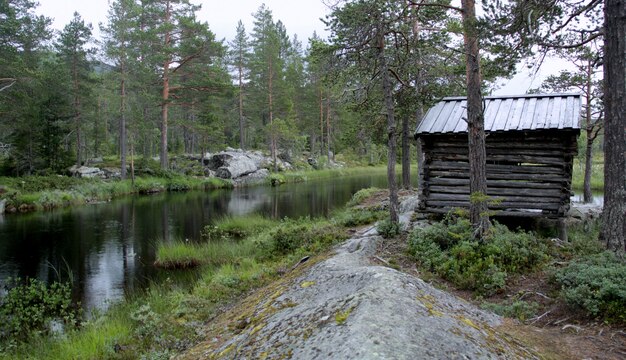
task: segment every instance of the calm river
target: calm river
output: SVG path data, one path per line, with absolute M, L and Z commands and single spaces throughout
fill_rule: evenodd
M 182 193 L 166 193 L 150 196 L 132 196 L 105 203 L 20 215 L 0 215 L 0 282 L 9 277 L 35 277 L 49 282 L 58 279 L 58 272 L 72 274 L 74 282 L 74 295 L 86 309 L 107 307 L 110 302 L 123 298 L 125 294 L 171 274 L 154 268 L 155 251 L 159 243 L 183 239 L 198 240 L 204 226 L 223 216 L 236 216 L 255 213 L 274 218 L 309 216 L 327 216 L 333 209 L 343 206 L 357 190 L 371 186 L 386 187 L 386 176 L 382 173 L 370 176 L 350 176 L 338 179 L 318 180 L 295 184 L 289 184 L 274 188 L 262 186 L 230 190 L 198 191 Z

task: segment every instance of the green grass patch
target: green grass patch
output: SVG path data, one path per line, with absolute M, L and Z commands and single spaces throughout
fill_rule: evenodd
M 535 302 L 528 302 L 521 300 L 515 300 L 511 301 L 507 301 L 502 303 L 482 303 L 481 308 L 491 311 L 501 316 L 517 319 L 521 321 L 525 321 L 536 316 L 539 308 L 539 304 Z
M 226 180 L 214 178 L 203 178 L 187 177 L 167 172 L 165 177 L 137 177 L 133 186 L 131 179 L 123 180 L 109 180 L 78 178 L 62 176 L 37 176 L 18 178 L 0 177 L 0 199 L 7 199 L 6 208 L 8 212 L 12 209 L 22 211 L 45 210 L 100 201 L 105 201 L 121 196 L 135 193 L 142 194 L 148 194 L 166 191 L 186 191 L 194 189 L 203 190 L 232 187 L 232 183 Z
M 203 239 L 207 241 L 218 241 L 230 239 L 241 239 L 250 235 L 261 232 L 277 224 L 274 220 L 258 215 L 247 215 L 249 216 L 226 217 L 219 219 L 213 224 L 205 226 L 201 234 Z
M 356 192 L 349 201 L 346 205 L 349 207 L 360 205 L 367 199 L 369 198 L 375 194 L 380 192 L 384 190 L 374 187 L 370 187 L 372 188 L 368 188 L 362 189 Z
M 601 153 L 597 153 L 593 155 L 592 163 L 591 182 L 590 182 L 592 190 L 600 191 L 604 191 L 604 155 Z M 577 158 L 574 159 L 574 163 L 572 171 L 572 188 L 578 191 L 582 191 L 584 187 L 584 166 L 585 168 L 584 158 Z

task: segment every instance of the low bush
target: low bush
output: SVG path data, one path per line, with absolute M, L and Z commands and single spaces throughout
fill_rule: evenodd
M 376 210 L 370 209 L 362 209 L 352 208 L 341 212 L 333 216 L 335 222 L 339 225 L 345 227 L 352 227 L 374 223 L 375 222 L 384 219 L 388 214 L 387 212 L 381 209 Z
M 399 222 L 392 222 L 388 219 L 384 219 L 377 224 L 377 231 L 379 235 L 386 239 L 396 237 L 400 232 L 401 228 Z
M 499 292 L 503 290 L 510 275 L 529 272 L 547 260 L 548 245 L 530 233 L 519 230 L 514 232 L 502 225 L 495 222 L 489 233 L 483 241 L 472 240 L 472 228 L 470 222 L 464 218 L 449 215 L 441 222 L 425 228 L 415 230 L 411 235 L 409 241 L 409 248 L 410 252 L 422 267 L 450 281 L 460 288 L 472 290 L 480 294 L 489 295 Z
M 565 267 L 556 271 L 553 278 L 561 287 L 561 295 L 569 305 L 582 309 L 594 317 L 601 317 L 608 321 L 615 322 L 626 322 L 626 274 L 626 263 L 616 257 L 614 253 L 608 251 L 597 254 L 589 255 L 573 260 Z
M 516 300 L 511 302 L 506 302 L 498 304 L 494 303 L 482 303 L 481 308 L 491 311 L 501 316 L 517 319 L 521 321 L 525 321 L 532 318 L 536 316 L 539 308 L 539 304 L 535 302 L 528 302 L 520 300 Z
M 69 283 L 53 283 L 49 286 L 35 278 L 23 282 L 18 279 L 8 280 L 5 286 L 6 294 L 0 298 L 0 347 L 13 345 L 18 341 L 24 341 L 34 335 L 50 332 L 51 321 L 59 321 L 69 327 L 75 327 L 78 323 L 81 313 L 80 308 L 72 304 L 71 295 L 71 287 Z
M 346 232 L 338 226 L 328 222 L 316 221 L 312 221 L 308 219 L 301 219 L 295 220 L 289 219 L 285 219 L 275 228 L 270 231 L 269 235 L 272 242 L 272 254 L 283 255 L 292 252 L 296 249 L 301 247 L 305 249 L 314 250 L 324 247 L 341 240 L 345 240 L 347 236 Z

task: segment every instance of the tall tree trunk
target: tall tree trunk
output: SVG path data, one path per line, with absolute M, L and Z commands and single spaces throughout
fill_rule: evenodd
M 76 152 L 77 155 L 76 164 L 79 168 L 82 164 L 82 151 L 81 144 L 82 140 L 81 133 L 81 117 L 80 106 L 79 89 L 78 70 L 78 66 L 76 63 L 76 58 L 74 57 L 72 66 L 73 68 L 73 74 L 74 98 L 75 126 L 77 147 Z
M 324 150 L 324 123 L 323 119 L 324 119 L 323 97 L 323 91 L 321 86 L 320 85 L 319 92 L 319 99 L 320 121 L 320 158 L 323 154 Z
M 393 90 L 386 58 L 385 55 L 385 47 L 384 36 L 381 29 L 378 29 L 378 55 L 380 67 L 380 72 L 382 79 L 382 84 L 384 100 L 387 113 L 388 154 L 387 169 L 387 173 L 389 192 L 389 203 L 390 221 L 395 224 L 399 222 L 398 209 L 398 191 L 396 181 L 396 174 L 395 170 L 396 158 L 396 131 L 395 110 L 392 93 Z
M 243 102 L 243 90 L 244 86 L 243 81 L 243 49 L 240 49 L 239 54 L 238 76 L 239 88 L 239 125 L 240 147 L 243 150 L 245 150 L 245 144 L 244 137 L 245 139 L 244 128 Z
M 126 179 L 127 172 L 126 167 L 127 158 L 126 139 L 127 136 L 126 131 L 126 95 L 125 72 L 125 64 L 123 60 L 120 65 L 121 76 L 122 76 L 120 83 L 120 122 L 119 126 L 120 144 L 121 176 L 120 174 L 122 180 Z
M 604 180 L 605 184 L 603 217 L 601 235 L 601 239 L 606 242 L 607 248 L 623 256 L 626 252 L 626 20 L 626 0 L 604 0 L 604 31 L 607 35 L 604 39 L 604 103 L 605 107 L 604 130 L 604 141 L 605 157 Z
M 462 0 L 464 35 L 464 47 L 466 55 L 467 99 L 467 113 L 470 180 L 470 220 L 475 229 L 474 236 L 481 239 L 490 226 L 487 203 L 486 162 L 486 153 L 483 110 L 481 91 L 481 81 L 480 62 L 476 24 L 475 5 L 474 0 Z
M 411 188 L 410 175 L 410 145 L 409 122 L 409 115 L 404 115 L 402 119 L 402 184 L 403 188 L 407 190 Z
M 168 117 L 169 95 L 169 67 L 171 63 L 171 56 L 167 54 L 163 66 L 163 85 L 162 94 L 161 117 L 161 133 L 160 164 L 162 169 L 168 169 L 168 152 L 167 148 L 168 140 Z M 169 0 L 166 4 L 166 11 L 164 21 L 167 25 L 170 23 L 171 10 Z M 164 41 L 165 49 L 171 44 L 171 33 L 166 30 Z
M 326 111 L 326 126 L 327 140 L 326 138 L 327 152 L 328 163 L 330 166 L 332 159 L 333 161 L 333 157 L 331 154 L 331 114 L 330 97 L 328 94 L 326 104 L 327 102 Z
M 275 172 L 278 170 L 277 161 L 277 150 L 276 137 L 275 132 L 273 128 L 273 68 L 271 56 L 270 56 L 268 64 L 269 70 L 268 96 L 269 98 L 269 116 L 270 128 L 272 128 L 270 135 L 270 148 L 272 160 L 274 165 L 273 167 Z
M 593 137 L 592 131 L 589 130 L 592 129 L 588 127 L 587 130 L 586 150 L 585 157 L 584 182 L 583 201 L 585 203 L 591 203 L 593 200 L 593 196 L 591 188 L 591 183 L 592 161 L 592 153 Z
M 590 203 L 593 201 L 593 197 L 591 189 L 592 152 L 592 147 L 595 136 L 593 134 L 591 101 L 592 97 L 592 80 L 593 72 L 592 63 L 589 59 L 587 62 L 586 75 L 586 87 L 585 91 L 586 99 L 585 120 L 586 124 L 586 141 L 585 164 L 584 174 L 583 195 L 583 203 Z

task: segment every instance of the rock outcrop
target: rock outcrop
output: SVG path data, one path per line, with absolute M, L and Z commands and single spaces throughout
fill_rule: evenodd
M 104 177 L 104 173 L 100 168 L 96 167 L 81 166 L 79 167 L 75 165 L 71 167 L 70 167 L 69 171 L 72 176 L 85 178 Z
M 260 358 L 277 359 L 287 358 L 296 359 L 530 359 L 537 358 L 533 353 L 497 330 L 501 320 L 498 316 L 481 310 L 466 302 L 431 286 L 420 279 L 387 267 L 378 266 L 371 261 L 378 243 L 383 241 L 373 226 L 358 233 L 338 248 L 333 256 L 306 269 L 298 276 L 286 280 L 270 289 L 265 289 L 245 300 L 242 305 L 215 322 L 226 325 L 222 334 L 198 346 L 179 358 L 189 359 L 256 359 Z

